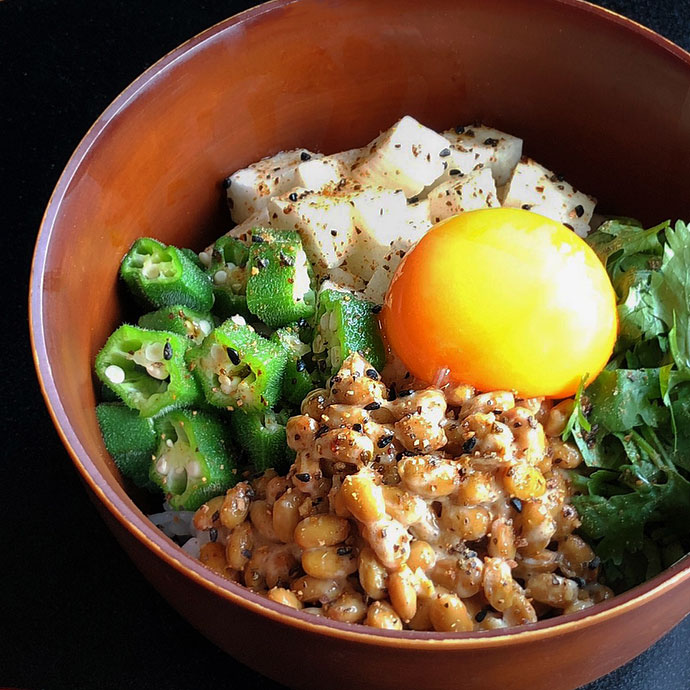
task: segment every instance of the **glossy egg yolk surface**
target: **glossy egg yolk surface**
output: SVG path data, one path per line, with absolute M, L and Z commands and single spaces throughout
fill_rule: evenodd
M 617 333 L 616 297 L 606 271 L 592 249 L 570 229 L 557 222 L 525 210 L 496 208 L 463 213 L 434 226 L 405 257 L 391 282 L 381 316 L 388 343 L 414 376 L 431 384 L 468 383 L 483 391 L 514 390 L 525 397 L 544 396 L 562 398 L 575 393 L 583 375 L 590 381 L 602 370 L 611 354 Z

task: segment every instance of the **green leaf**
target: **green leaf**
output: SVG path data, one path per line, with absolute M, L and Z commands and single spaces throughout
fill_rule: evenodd
M 617 263 L 627 256 L 640 253 L 661 254 L 661 248 L 658 238 L 659 233 L 668 227 L 668 221 L 646 230 L 639 225 L 630 223 L 629 219 L 615 220 L 605 221 L 594 233 L 588 236 L 587 241 L 603 263 L 610 271 L 614 271 Z
M 574 405 L 561 437 L 566 442 L 576 428 L 588 431 L 591 429 L 590 423 L 585 415 L 582 407 L 583 403 L 584 384 L 590 374 L 585 374 L 580 381 L 574 400 Z

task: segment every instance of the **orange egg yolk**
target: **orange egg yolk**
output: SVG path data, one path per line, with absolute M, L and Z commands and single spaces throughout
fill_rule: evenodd
M 609 360 L 617 334 L 616 296 L 604 267 L 592 249 L 570 229 L 559 223 L 523 209 L 494 208 L 462 213 L 434 226 L 404 258 L 389 287 L 381 315 L 389 345 L 414 376 L 431 384 L 468 383 L 483 391 L 514 390 L 526 397 L 543 396 L 561 398 L 574 394 L 585 374 L 592 381 Z

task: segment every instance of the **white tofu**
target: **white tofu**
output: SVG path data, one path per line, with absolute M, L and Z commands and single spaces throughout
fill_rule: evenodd
M 351 174 L 351 167 L 366 149 L 358 148 L 330 155 L 312 159 L 299 164 L 297 168 L 296 185 L 314 191 L 319 191 L 330 185 L 337 184 L 340 180 L 349 178 Z
M 354 292 L 362 292 L 367 284 L 361 278 L 352 274 L 341 267 L 334 267 L 325 274 L 325 279 L 330 282 Z
M 377 267 L 363 292 L 364 296 L 368 299 L 378 304 L 383 303 L 384 298 L 394 274 L 406 254 L 414 247 L 414 243 L 406 242 L 402 242 L 394 245 L 379 266 Z
M 430 205 L 428 199 L 423 199 L 415 203 L 409 204 L 407 210 L 407 222 L 410 227 L 409 234 L 410 238 L 416 242 L 425 234 L 432 225 L 432 221 L 430 215 Z
M 305 251 L 316 272 L 321 275 L 329 269 L 339 266 L 347 256 L 353 243 L 354 227 L 350 205 L 347 201 L 335 197 L 315 194 L 306 189 L 296 188 L 279 197 L 270 199 L 268 205 L 269 223 L 275 229 L 294 229 L 300 234 Z
M 446 130 L 442 134 L 451 144 L 451 155 L 448 160 L 449 165 L 444 174 L 444 179 L 452 178 L 452 171 L 459 170 L 465 174 L 474 171 L 478 165 L 488 166 L 491 170 L 497 186 L 501 186 L 507 182 L 522 155 L 522 139 L 493 128 L 478 125 Z
M 394 189 L 402 189 L 406 197 L 412 197 L 418 194 L 427 186 L 433 183 L 443 172 L 445 159 L 449 154 L 448 140 L 432 130 L 422 125 L 410 116 L 405 116 L 388 130 L 384 132 L 367 147 L 367 153 L 352 167 L 352 177 L 367 186 Z
M 581 237 L 585 237 L 590 229 L 589 225 L 596 203 L 595 198 L 579 192 L 559 176 L 529 158 L 523 158 L 517 165 L 505 190 L 505 196 L 502 201 L 503 207 L 523 208 L 565 224 L 572 229 Z
M 490 168 L 485 167 L 465 175 L 459 175 L 441 184 L 430 191 L 428 197 L 430 215 L 432 223 L 437 223 L 447 218 L 467 211 L 500 206 L 497 196 L 496 187 Z
M 294 150 L 281 152 L 261 160 L 235 172 L 226 179 L 226 192 L 232 218 L 236 223 L 240 223 L 267 206 L 268 200 L 273 196 L 281 195 L 297 185 L 297 167 L 303 162 L 317 158 L 321 158 L 322 154 L 314 153 L 305 149 Z

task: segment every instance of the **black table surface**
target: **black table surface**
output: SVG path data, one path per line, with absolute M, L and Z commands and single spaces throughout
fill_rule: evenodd
M 59 174 L 79 140 L 109 102 L 150 64 L 191 36 L 222 19 L 256 3 L 233 0 L 0 0 L 0 97 L 2 154 L 0 158 L 2 204 L 0 210 L 6 289 L 4 346 L 12 355 L 3 359 L 3 467 L 0 492 L 5 508 L 0 528 L 0 685 L 30 689 L 123 688 L 180 690 L 195 687 L 282 688 L 238 663 L 212 645 L 175 612 L 140 575 L 106 529 L 88 499 L 48 417 L 34 375 L 26 324 L 26 305 L 31 254 L 42 214 Z M 653 647 L 621 669 L 589 686 L 587 690 L 688 690 L 690 686 L 690 621 L 689 617 Z M 690 2 L 686 0 L 608 0 L 602 4 L 651 27 L 689 50 L 690 46 Z

